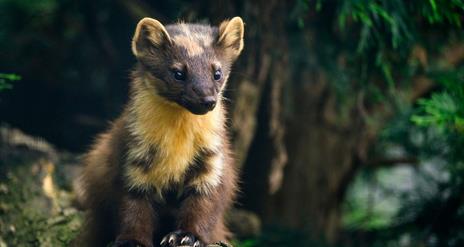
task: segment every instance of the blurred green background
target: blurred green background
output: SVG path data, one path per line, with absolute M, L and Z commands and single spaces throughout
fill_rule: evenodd
M 241 16 L 246 24 L 245 49 L 235 66 L 226 93 L 230 121 L 229 126 L 237 161 L 242 173 L 242 189 L 236 207 L 255 213 L 263 224 L 260 233 L 242 234 L 236 242 L 236 247 L 267 246 L 464 246 L 464 0 L 297 0 L 217 1 L 81 0 L 0 0 L 0 123 L 44 139 L 61 152 L 74 156 L 87 150 L 92 141 L 121 111 L 127 99 L 129 72 L 136 61 L 129 48 L 136 21 L 148 15 L 166 24 L 182 20 L 216 25 L 226 18 Z M 73 231 L 66 231 L 68 225 L 50 228 L 42 213 L 31 215 L 24 208 L 29 196 L 15 186 L 27 186 L 15 177 L 31 177 L 23 166 L 13 165 L 4 145 L 4 152 L 0 159 L 0 246 L 66 246 L 78 227 L 68 211 L 60 211 L 62 222 L 73 224 Z M 53 174 L 58 181 L 65 175 Z M 28 163 L 23 158 L 16 161 L 22 164 Z

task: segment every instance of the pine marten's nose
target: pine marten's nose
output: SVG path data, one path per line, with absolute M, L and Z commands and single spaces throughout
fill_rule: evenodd
M 201 101 L 201 105 L 206 109 L 210 110 L 214 109 L 214 108 L 216 105 L 216 97 L 212 96 L 208 96 L 204 97 Z

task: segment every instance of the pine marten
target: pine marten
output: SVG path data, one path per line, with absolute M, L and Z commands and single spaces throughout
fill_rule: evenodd
M 132 51 L 137 61 L 132 77 L 129 101 L 123 112 L 106 133 L 102 134 L 84 158 L 84 169 L 78 180 L 77 194 L 80 202 L 87 210 L 82 232 L 76 241 L 78 246 L 107 246 L 110 242 L 115 246 L 187 246 L 202 247 L 207 244 L 227 239 L 231 236 L 224 222 L 224 214 L 234 200 L 237 176 L 230 155 L 230 149 L 225 127 L 225 113 L 222 94 L 233 63 L 243 49 L 244 24 L 239 16 L 221 23 L 217 28 L 207 25 L 180 23 L 164 26 L 155 19 L 145 18 L 138 22 L 132 42 Z

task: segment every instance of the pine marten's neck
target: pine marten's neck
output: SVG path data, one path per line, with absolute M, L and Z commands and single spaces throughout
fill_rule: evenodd
M 220 100 L 214 110 L 202 115 L 197 115 L 193 114 L 183 107 L 156 94 L 156 90 L 146 82 L 147 78 L 142 78 L 134 80 L 132 95 L 129 106 L 131 117 L 130 122 L 132 133 L 146 141 L 159 147 L 170 144 L 175 145 L 190 139 L 195 148 L 212 148 L 216 149 L 217 143 L 211 143 L 221 135 L 224 130 L 224 111 Z
M 138 131 L 141 135 L 150 140 L 155 141 L 165 133 L 172 132 L 168 130 L 175 130 L 180 134 L 188 132 L 203 133 L 222 131 L 224 126 L 224 112 L 220 99 L 214 110 L 202 115 L 195 115 L 176 103 L 172 102 L 157 94 L 155 89 L 142 81 L 144 79 L 135 82 L 132 98 L 130 102 L 130 111 L 134 118 L 132 124 L 135 124 Z M 166 137 L 162 137 L 164 140 Z

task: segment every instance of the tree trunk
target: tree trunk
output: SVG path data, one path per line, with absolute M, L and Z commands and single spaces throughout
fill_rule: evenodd
M 335 241 L 340 226 L 341 214 L 340 207 L 348 184 L 354 175 L 357 163 L 353 162 L 359 155 L 366 140 L 362 121 L 359 113 L 351 103 L 345 106 L 339 106 L 321 66 L 303 68 L 290 59 L 291 49 L 288 45 L 293 36 L 284 20 L 288 20 L 294 3 L 282 1 L 260 1 L 246 3 L 244 8 L 247 12 L 243 14 L 246 22 L 247 36 L 246 49 L 243 58 L 246 62 L 241 70 L 246 72 L 242 79 L 231 85 L 237 92 L 233 94 L 232 129 L 234 136 L 234 145 L 239 164 L 243 164 L 243 190 L 241 202 L 246 208 L 257 212 L 265 223 L 271 224 L 275 223 L 297 229 L 311 229 L 311 235 L 316 238 L 322 238 L 331 242 Z M 308 59 L 312 59 L 310 43 L 303 42 L 304 50 L 309 50 Z M 310 29 L 300 31 L 310 33 Z
M 272 200 L 271 206 L 266 213 L 270 216 L 279 215 L 278 220 L 285 223 L 291 227 L 309 227 L 314 237 L 322 237 L 331 242 L 335 241 L 340 226 L 341 214 L 340 206 L 343 201 L 347 187 L 357 168 L 358 163 L 355 162 L 363 134 L 362 122 L 356 112 L 352 112 L 349 119 L 341 119 L 338 115 L 340 110 L 334 103 L 334 96 L 330 94 L 324 80 L 307 85 L 297 91 L 300 104 L 296 109 L 294 118 L 289 121 L 286 142 L 290 159 L 285 170 L 284 183 L 276 196 Z M 317 88 L 323 86 L 322 90 L 318 92 Z
M 258 128 L 245 165 L 243 174 L 245 183 L 244 196 L 244 205 L 260 214 L 265 223 L 271 224 L 275 223 L 297 229 L 310 229 L 311 237 L 324 239 L 330 242 L 335 242 L 340 225 L 341 215 L 340 207 L 348 185 L 355 173 L 358 163 L 354 161 L 359 157 L 359 152 L 366 140 L 362 122 L 357 112 L 349 108 L 345 109 L 339 107 L 335 102 L 335 97 L 321 72 L 316 72 L 314 76 L 307 75 L 302 77 L 308 82 L 297 83 L 293 91 L 292 102 L 294 106 L 293 111 L 287 115 L 287 120 L 285 125 L 286 133 L 283 144 L 288 153 L 288 160 L 285 167 L 273 165 L 283 160 L 279 155 L 277 143 L 278 138 L 272 135 L 272 130 L 271 112 L 266 109 L 276 99 L 271 90 L 265 90 L 266 94 L 262 101 L 258 123 Z M 351 111 L 350 117 L 343 119 L 341 116 L 341 111 Z

